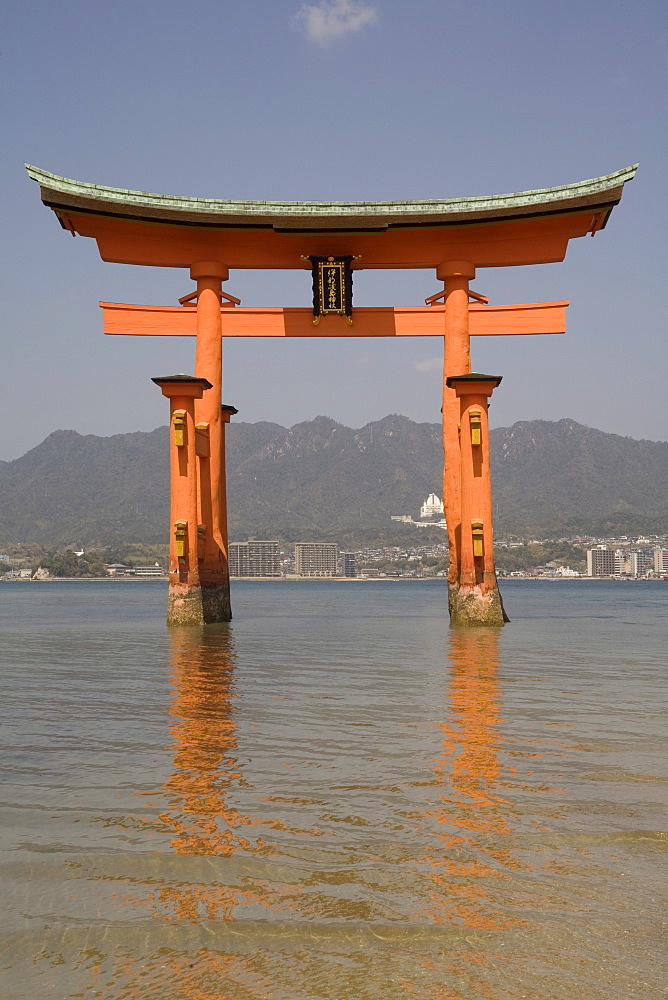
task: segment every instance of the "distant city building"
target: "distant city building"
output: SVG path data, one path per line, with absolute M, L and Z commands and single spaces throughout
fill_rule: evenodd
M 245 542 L 231 543 L 229 547 L 228 556 L 230 576 L 241 577 L 281 577 L 279 545 L 278 540 L 249 540 Z
M 230 543 L 228 547 L 228 567 L 230 576 L 248 576 L 248 542 Z
M 654 571 L 656 574 L 663 575 L 668 573 L 668 548 L 656 547 L 654 550 Z
M 587 575 L 590 577 L 614 576 L 617 566 L 617 560 L 615 551 L 607 548 L 604 544 L 591 549 L 587 550 Z
M 308 543 L 303 542 L 295 544 L 295 571 L 297 575 L 311 577 L 332 577 L 337 575 L 337 545 L 333 543 Z
M 106 573 L 111 576 L 117 576 L 126 575 L 131 571 L 131 567 L 124 564 L 106 564 L 105 569 Z
M 163 568 L 157 563 L 151 566 L 139 566 L 135 567 L 134 574 L 138 577 L 161 577 L 165 575 Z
M 353 552 L 341 552 L 341 563 L 342 575 L 345 577 L 357 577 L 356 560 L 356 554 Z
M 654 565 L 653 551 L 646 550 L 633 550 L 629 552 L 628 560 L 629 570 L 629 575 L 635 577 L 642 577 L 647 575 L 652 572 Z
M 421 520 L 417 522 L 413 522 L 415 526 L 420 527 L 431 527 L 429 528 L 437 527 L 446 530 L 447 528 L 447 523 L 444 517 L 442 517 L 438 520 Z
M 432 518 L 438 516 L 442 517 L 444 513 L 444 506 L 442 500 L 432 491 L 421 506 L 420 515 L 421 519 Z

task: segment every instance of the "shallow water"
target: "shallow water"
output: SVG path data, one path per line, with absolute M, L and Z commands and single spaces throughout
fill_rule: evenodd
M 665 712 L 668 587 L 665 583 L 507 583 L 503 594 L 513 622 L 503 630 L 450 630 L 445 619 L 442 582 L 371 582 L 237 583 L 233 589 L 235 619 L 230 626 L 166 630 L 164 584 L 102 583 L 0 584 L 5 725 L 0 795 L 3 891 L 2 956 L 3 997 L 22 1000 L 98 997 L 112 1000 L 354 998 L 465 1000 L 656 999 L 666 991 L 666 853 L 668 845 Z

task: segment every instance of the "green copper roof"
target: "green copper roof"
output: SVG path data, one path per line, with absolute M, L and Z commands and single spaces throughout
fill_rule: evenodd
M 28 176 L 50 191 L 88 200 L 96 200 L 132 206 L 225 215 L 298 216 L 386 216 L 420 214 L 451 214 L 484 212 L 555 203 L 597 195 L 618 187 L 635 176 L 638 164 L 631 166 L 605 176 L 562 186 L 497 195 L 439 200 L 372 202 L 350 202 L 238 201 L 182 197 L 109 187 L 68 179 L 26 164 Z
M 620 201 L 624 183 L 634 177 L 637 165 L 597 178 L 563 186 L 499 195 L 439 200 L 373 202 L 313 202 L 237 201 L 181 197 L 108 187 L 67 179 L 26 164 L 29 176 L 40 184 L 42 201 L 55 212 L 64 228 L 75 231 L 74 216 L 103 217 L 206 229 L 247 228 L 287 233 L 368 231 L 381 232 L 396 228 L 444 227 L 516 220 L 585 211 L 598 214 L 597 228 L 603 228 L 612 209 Z

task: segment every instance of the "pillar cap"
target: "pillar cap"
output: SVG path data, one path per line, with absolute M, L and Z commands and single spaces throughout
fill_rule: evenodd
M 150 379 L 162 389 L 163 395 L 170 397 L 186 396 L 197 398 L 201 398 L 204 391 L 212 388 L 212 385 L 207 379 L 183 374 L 169 376 L 157 377 Z
M 201 377 L 191 376 L 181 373 L 176 375 L 157 377 L 151 379 L 155 384 L 162 385 L 163 383 L 190 384 L 200 383 L 204 389 L 212 388 L 212 384 L 206 379 Z
M 190 275 L 191 279 L 195 280 L 199 278 L 218 278 L 225 282 L 229 277 L 229 270 L 225 265 L 218 261 L 213 261 L 205 260 L 192 263 L 190 269 Z
M 446 382 L 447 386 L 453 388 L 458 384 L 465 383 L 494 382 L 497 387 L 502 380 L 503 376 L 492 375 L 477 373 L 468 373 L 466 374 L 446 377 Z
M 446 377 L 446 385 L 450 388 L 455 390 L 457 397 L 467 396 L 490 397 L 495 389 L 499 385 L 502 380 L 502 376 L 489 375 L 477 373 L 470 373 L 456 376 L 450 376 Z
M 441 262 L 437 267 L 436 271 L 438 280 L 444 280 L 448 277 L 460 276 L 471 280 L 475 278 L 476 273 L 475 266 L 470 262 L 457 260 L 451 261 Z

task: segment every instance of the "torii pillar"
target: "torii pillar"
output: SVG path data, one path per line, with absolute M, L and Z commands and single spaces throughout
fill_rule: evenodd
M 503 625 L 508 619 L 503 608 L 495 573 L 491 516 L 492 500 L 486 390 L 492 391 L 487 382 L 468 381 L 471 377 L 469 315 L 470 281 L 475 278 L 475 266 L 467 261 L 448 261 L 437 267 L 437 279 L 444 281 L 444 354 L 442 428 L 444 455 L 443 498 L 449 543 L 448 603 L 451 623 L 461 625 Z M 478 579 L 480 564 L 472 569 L 470 546 L 470 520 L 485 511 L 486 537 L 484 579 Z M 484 445 L 479 438 L 471 451 L 471 431 L 462 414 L 460 399 L 467 399 L 467 389 L 461 386 L 474 386 L 475 401 L 484 412 L 482 429 L 478 429 L 477 436 L 484 436 Z M 470 484 L 472 461 L 476 461 L 472 498 Z M 467 496 L 463 494 L 465 481 L 468 489 Z M 479 507 L 478 515 L 471 513 Z
M 459 499 L 456 560 L 454 567 L 451 553 L 449 600 L 451 621 L 453 625 L 478 626 L 501 626 L 508 621 L 498 588 L 494 563 L 489 429 L 488 422 L 488 400 L 502 377 L 471 373 L 446 377 L 446 388 L 453 392 L 459 408 L 458 420 L 459 434 Z
M 197 446 L 195 420 L 195 401 L 203 398 L 204 391 L 213 388 L 207 379 L 181 375 L 152 378 L 170 402 L 170 539 L 168 605 L 167 624 L 172 625 L 200 625 L 205 623 L 199 556 Z
M 204 623 L 228 622 L 232 619 L 228 560 L 227 517 L 224 448 L 224 422 L 228 422 L 234 408 L 222 407 L 222 327 L 221 310 L 222 282 L 230 276 L 227 267 L 218 261 L 198 261 L 190 267 L 190 277 L 197 282 L 197 331 L 195 365 L 195 375 L 211 382 L 212 390 L 195 402 L 195 415 L 200 438 L 208 434 L 208 446 L 200 448 L 199 471 L 199 507 L 202 542 L 202 558 L 200 564 L 200 578 Z

